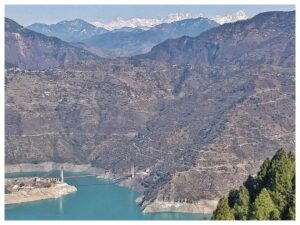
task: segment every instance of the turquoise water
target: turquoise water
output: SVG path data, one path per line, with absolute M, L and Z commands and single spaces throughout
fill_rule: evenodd
M 65 179 L 66 182 L 77 187 L 78 191 L 56 199 L 50 199 L 32 202 L 8 205 L 5 206 L 5 219 L 8 220 L 202 220 L 210 217 L 208 215 L 177 213 L 142 213 L 139 207 L 135 202 L 135 199 L 140 195 L 136 192 L 113 184 L 106 180 L 98 179 L 95 177 L 83 177 L 85 178 Z M 31 176 L 40 176 L 44 173 L 21 173 L 17 174 L 6 174 L 6 177 Z M 78 173 L 65 173 L 65 176 L 74 175 L 83 175 Z M 54 171 L 52 175 L 56 175 L 59 173 Z

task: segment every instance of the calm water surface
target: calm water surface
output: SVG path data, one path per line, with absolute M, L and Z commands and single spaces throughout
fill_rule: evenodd
M 106 180 L 98 179 L 95 177 L 83 177 L 85 178 L 65 179 L 66 182 L 77 187 L 78 191 L 61 197 L 56 199 L 49 199 L 26 203 L 7 205 L 5 207 L 5 219 L 8 220 L 199 220 L 208 219 L 211 215 L 177 213 L 142 213 L 139 207 L 135 202 L 135 200 L 139 195 L 138 193 L 126 188 L 120 187 Z M 45 173 L 16 173 L 12 174 L 6 174 L 6 177 L 31 176 L 41 176 Z M 74 175 L 82 175 L 82 173 L 65 173 L 65 176 Z M 52 175 L 58 175 L 58 172 L 53 172 Z

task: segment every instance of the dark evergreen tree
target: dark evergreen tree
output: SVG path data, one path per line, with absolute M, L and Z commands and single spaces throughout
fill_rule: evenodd
M 249 210 L 250 198 L 248 189 L 246 187 L 242 186 L 239 191 L 238 194 L 238 199 L 234 206 L 234 216 L 236 220 L 247 220 L 249 212 Z

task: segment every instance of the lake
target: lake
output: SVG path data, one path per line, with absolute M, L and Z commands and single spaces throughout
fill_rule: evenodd
M 210 218 L 210 215 L 179 213 L 142 213 L 140 208 L 135 202 L 135 200 L 140 194 L 127 188 L 120 187 L 107 180 L 101 179 L 94 177 L 82 177 L 80 178 L 67 179 L 64 181 L 77 187 L 78 191 L 61 197 L 56 199 L 50 199 L 24 203 L 8 205 L 5 206 L 5 219 L 8 220 L 201 220 Z M 4 175 L 7 177 L 32 176 L 41 176 L 46 173 L 15 173 Z M 81 173 L 71 173 L 65 172 L 65 176 L 75 175 L 84 175 Z M 58 171 L 52 172 L 51 176 L 58 175 Z

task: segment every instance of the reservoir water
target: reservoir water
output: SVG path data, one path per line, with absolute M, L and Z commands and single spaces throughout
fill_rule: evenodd
M 178 213 L 142 213 L 139 207 L 135 202 L 135 199 L 140 195 L 136 192 L 116 185 L 107 180 L 99 179 L 95 177 L 83 177 L 79 178 L 67 179 L 64 181 L 77 187 L 78 191 L 61 197 L 56 199 L 49 199 L 32 202 L 8 205 L 5 206 L 5 219 L 8 220 L 198 220 L 209 219 L 211 215 Z M 16 173 L 12 174 L 6 174 L 6 177 L 35 176 L 41 176 L 45 173 Z M 75 175 L 82 175 L 82 173 L 65 173 L 65 176 Z M 58 172 L 52 172 L 51 176 L 54 175 L 58 175 Z

